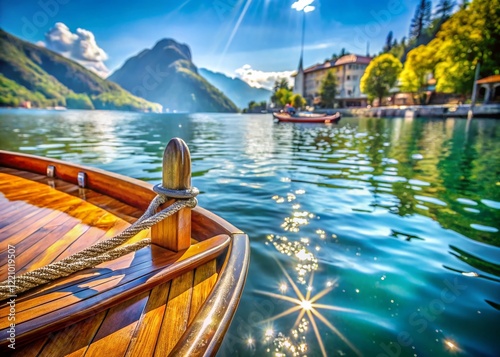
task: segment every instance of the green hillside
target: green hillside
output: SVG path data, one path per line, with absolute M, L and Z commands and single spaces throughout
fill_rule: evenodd
M 151 49 L 147 49 L 127 60 L 123 66 L 111 75 L 108 79 L 115 82 L 132 93 L 148 100 L 159 103 L 166 109 L 173 111 L 202 112 L 235 112 L 239 109 L 226 95 L 209 83 L 206 79 L 199 75 L 197 68 L 192 62 L 191 53 L 188 46 L 178 43 L 171 39 L 162 39 Z
M 25 101 L 30 101 L 33 107 L 62 106 L 72 109 L 109 109 L 139 111 L 161 111 L 161 106 L 132 95 L 116 84 L 101 78 L 79 64 L 49 50 L 21 40 L 4 31 L 0 30 L 0 80 L 0 106 L 18 106 Z

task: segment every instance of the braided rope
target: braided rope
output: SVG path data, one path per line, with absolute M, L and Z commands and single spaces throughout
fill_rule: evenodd
M 179 211 L 184 208 L 194 208 L 197 203 L 196 198 L 191 198 L 184 200 L 175 202 L 170 206 L 155 214 L 158 207 L 167 201 L 168 197 L 161 195 L 157 195 L 152 201 L 142 216 L 130 226 L 122 232 L 111 238 L 95 244 L 62 260 L 37 269 L 19 276 L 15 277 L 15 285 L 9 285 L 9 281 L 6 280 L 0 283 L 0 301 L 15 296 L 20 293 L 52 281 L 58 278 L 67 276 L 75 272 L 88 268 L 94 267 L 104 262 L 118 258 L 131 252 L 136 251 L 152 243 L 149 237 L 135 243 L 121 247 L 119 246 L 143 230 L 148 228 Z

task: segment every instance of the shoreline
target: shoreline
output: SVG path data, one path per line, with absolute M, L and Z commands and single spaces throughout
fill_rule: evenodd
M 340 112 L 343 116 L 350 117 L 395 117 L 414 118 L 418 117 L 435 118 L 462 117 L 467 119 L 470 108 L 470 104 L 463 104 L 461 105 L 433 105 L 393 106 L 362 108 L 337 108 L 333 110 Z M 475 105 L 473 111 L 474 117 L 495 118 L 500 118 L 500 104 L 487 104 L 485 105 Z M 317 113 L 325 112 L 332 109 L 318 109 Z

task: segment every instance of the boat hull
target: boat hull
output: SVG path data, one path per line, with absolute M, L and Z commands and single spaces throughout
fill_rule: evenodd
M 273 117 L 280 122 L 304 123 L 324 123 L 326 124 L 331 123 L 335 123 L 341 119 L 341 114 L 337 112 L 336 114 L 332 115 L 311 114 L 311 115 L 292 115 L 285 113 L 273 113 Z
M 66 355 L 83 351 L 82 355 L 130 356 L 147 354 L 176 355 L 189 346 L 189 355 L 202 356 L 215 354 L 236 310 L 244 285 L 249 262 L 248 237 L 238 229 L 214 214 L 200 207 L 192 209 L 191 247 L 178 252 L 152 245 L 111 261 L 81 271 L 16 296 L 15 352 L 21 355 Z M 15 247 L 16 273 L 20 274 L 59 260 L 95 242 L 109 238 L 126 228 L 138 218 L 156 195 L 148 183 L 96 169 L 29 155 L 0 151 L 0 246 Z M 13 352 L 9 345 L 8 335 L 10 306 L 5 299 L 0 306 L 0 351 Z M 2 280 L 7 278 L 7 259 L 2 259 L 1 264 Z M 86 188 L 77 186 L 79 172 L 86 176 Z M 132 241 L 146 237 L 151 233 L 147 230 L 133 237 Z M 55 168 L 55 177 L 46 177 L 47 166 Z

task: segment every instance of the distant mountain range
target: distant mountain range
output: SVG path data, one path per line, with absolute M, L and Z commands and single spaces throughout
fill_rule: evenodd
M 137 55 L 128 59 L 123 66 L 107 78 L 115 82 L 132 93 L 148 100 L 159 103 L 167 110 L 176 111 L 199 112 L 235 112 L 239 109 L 228 97 L 199 74 L 197 67 L 193 64 L 190 50 L 187 45 L 181 44 L 172 39 L 162 39 L 151 49 L 145 49 Z
M 29 101 L 33 107 L 61 106 L 74 109 L 110 109 L 140 111 L 161 111 L 161 106 L 132 95 L 116 84 L 101 78 L 77 63 L 45 48 L 24 41 L 0 29 L 0 106 L 18 106 Z
M 138 111 L 154 111 L 161 112 L 162 108 L 168 111 L 195 112 L 236 112 L 240 108 L 246 108 L 250 101 L 268 101 L 272 92 L 265 89 L 252 87 L 239 78 L 231 78 L 223 74 L 204 69 L 198 70 L 192 61 L 191 52 L 188 46 L 171 39 L 160 40 L 152 49 L 146 49 L 126 61 L 123 66 L 105 80 L 81 65 L 50 50 L 22 40 L 0 29 L 0 106 L 20 106 L 30 101 L 31 106 L 40 108 L 61 106 L 71 109 L 112 109 Z
M 265 101 L 269 101 L 272 94 L 272 91 L 262 88 L 258 88 L 252 87 L 244 81 L 238 78 L 231 78 L 221 73 L 215 72 L 201 67 L 198 72 L 211 83 L 223 92 L 240 108 L 247 108 L 250 101 L 260 102 Z

